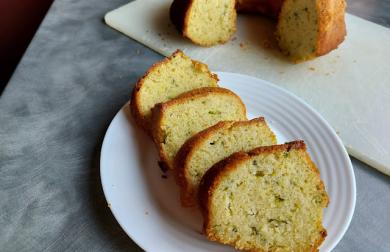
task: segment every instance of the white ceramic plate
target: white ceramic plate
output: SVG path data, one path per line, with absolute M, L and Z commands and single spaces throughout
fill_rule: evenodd
M 182 208 L 179 203 L 179 192 L 172 175 L 168 173 L 165 179 L 157 163 L 157 153 L 151 141 L 142 130 L 137 127 L 131 117 L 127 103 L 116 115 L 108 129 L 102 145 L 100 165 L 102 185 L 107 202 L 118 222 L 128 235 L 141 247 L 147 251 L 234 251 L 232 248 L 208 241 L 201 234 L 202 219 L 198 210 Z M 352 166 L 349 157 L 336 133 L 321 116 L 300 99 L 288 92 L 276 86 L 259 79 L 239 74 L 218 72 L 221 86 L 228 88 L 237 93 L 242 99 L 247 107 L 249 117 L 264 116 L 272 129 L 276 133 L 279 143 L 299 139 L 305 140 L 312 158 L 318 167 L 330 198 L 330 203 L 324 214 L 323 224 L 329 233 L 320 249 L 322 251 L 329 251 L 333 249 L 347 230 L 354 212 L 356 196 L 355 180 Z

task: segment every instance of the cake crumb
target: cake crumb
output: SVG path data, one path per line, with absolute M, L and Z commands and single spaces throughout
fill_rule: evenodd
M 263 47 L 267 49 L 271 49 L 272 48 L 272 44 L 271 43 L 268 39 L 264 39 L 263 42 Z
M 317 70 L 313 67 L 309 67 L 308 69 L 312 71 L 313 71 Z
M 248 48 L 249 44 L 248 42 L 243 41 L 242 43 L 241 41 L 239 45 L 241 49 L 246 50 Z
M 145 211 L 145 215 L 149 215 L 149 212 L 147 211 Z
M 230 40 L 233 41 L 237 40 L 237 37 L 234 37 Z
M 111 204 L 109 203 L 106 205 L 110 208 L 111 208 Z
M 168 178 L 167 175 L 163 174 L 162 176 L 161 174 L 161 178 L 166 179 Z

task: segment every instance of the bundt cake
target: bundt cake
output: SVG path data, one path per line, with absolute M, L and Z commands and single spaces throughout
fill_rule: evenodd
M 138 82 L 134 88 L 130 104 L 132 113 L 137 123 L 147 130 L 150 128 L 151 114 L 151 109 L 156 105 L 154 104 L 165 102 L 185 92 L 202 87 L 217 87 L 218 78 L 217 75 L 211 73 L 206 65 L 197 61 L 192 60 L 181 51 L 178 50 L 170 56 L 152 66 Z
M 227 89 L 214 87 L 196 89 L 183 94 L 178 97 L 167 102 L 156 105 L 153 110 L 152 133 L 155 143 L 159 151 L 160 158 L 164 165 L 170 169 L 174 169 L 174 159 L 179 149 L 186 140 L 195 134 L 221 121 L 232 120 L 247 120 L 245 106 L 239 97 L 231 91 Z
M 307 60 L 326 54 L 337 47 L 344 39 L 346 34 L 345 17 L 345 12 L 346 4 L 345 0 L 285 0 L 281 9 L 277 26 L 276 36 L 280 49 L 294 61 L 297 62 Z
M 199 190 L 199 198 L 204 218 L 204 232 L 208 239 L 231 245 L 238 249 L 248 251 L 316 251 L 326 236 L 326 231 L 322 224 L 323 209 L 328 205 L 328 197 L 320 177 L 319 172 L 306 151 L 304 141 L 295 141 L 288 144 L 263 147 L 258 148 L 246 153 L 242 152 L 236 153 L 226 159 L 221 161 L 208 170 L 201 182 Z
M 346 4 L 346 0 L 236 0 L 236 9 L 240 12 L 253 12 L 272 17 L 277 20 L 276 38 L 280 49 L 285 54 L 294 62 L 298 62 L 311 59 L 318 56 L 324 55 L 337 48 L 340 43 L 342 43 L 346 35 L 345 14 Z M 195 43 L 202 46 L 210 46 L 226 42 L 236 30 L 236 12 L 234 9 L 234 1 L 226 0 L 206 1 L 208 0 L 174 0 L 171 6 L 170 13 L 170 18 L 180 32 L 186 37 Z
M 212 46 L 218 44 L 227 42 L 236 31 L 236 18 L 237 14 L 235 8 L 235 0 L 215 0 L 211 1 L 205 0 L 174 0 L 170 9 L 170 17 L 172 22 L 180 33 L 189 39 L 194 43 L 203 46 Z
M 270 129 L 264 119 L 261 117 L 247 121 L 240 121 L 236 122 L 230 121 L 224 121 L 217 124 L 200 132 L 185 142 L 176 156 L 175 169 L 177 174 L 178 182 L 181 187 L 181 200 L 183 206 L 194 206 L 197 202 L 197 193 L 199 184 L 201 179 L 205 173 L 212 165 L 238 151 L 248 151 L 257 147 L 276 144 L 276 137 Z

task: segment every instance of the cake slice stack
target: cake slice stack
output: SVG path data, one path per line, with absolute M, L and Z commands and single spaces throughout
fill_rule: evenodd
M 317 168 L 310 158 L 303 141 L 297 141 L 277 146 L 276 137 L 262 117 L 247 121 L 246 107 L 240 98 L 230 90 L 217 86 L 217 76 L 209 71 L 206 65 L 192 60 L 180 51 L 176 51 L 172 56 L 153 66 L 140 80 L 134 89 L 131 104 L 131 110 L 135 119 L 153 138 L 163 164 L 174 172 L 181 189 L 182 206 L 194 206 L 199 201 L 204 217 L 204 232 L 208 239 L 233 246 L 238 249 L 253 251 L 316 251 L 326 236 L 326 231 L 322 225 L 322 212 L 329 200 Z

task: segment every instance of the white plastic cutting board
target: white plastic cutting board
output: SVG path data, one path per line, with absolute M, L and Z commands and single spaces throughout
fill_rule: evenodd
M 256 16 L 239 16 L 237 33 L 231 41 L 223 45 L 207 48 L 203 48 L 195 45 L 180 36 L 171 24 L 169 18 L 169 7 L 172 0 L 137 0 L 121 7 L 106 14 L 105 20 L 108 25 L 160 53 L 166 56 L 179 48 L 193 58 L 206 63 L 214 70 L 242 73 L 261 78 L 283 87 L 291 91 L 302 98 L 317 110 L 329 121 L 341 138 L 350 154 L 376 168 L 386 174 L 390 175 L 390 29 L 372 23 L 351 15 L 346 16 L 348 35 L 345 42 L 336 50 L 327 55 L 308 62 L 293 64 L 287 61 L 278 51 L 273 38 L 274 24 L 269 20 Z

